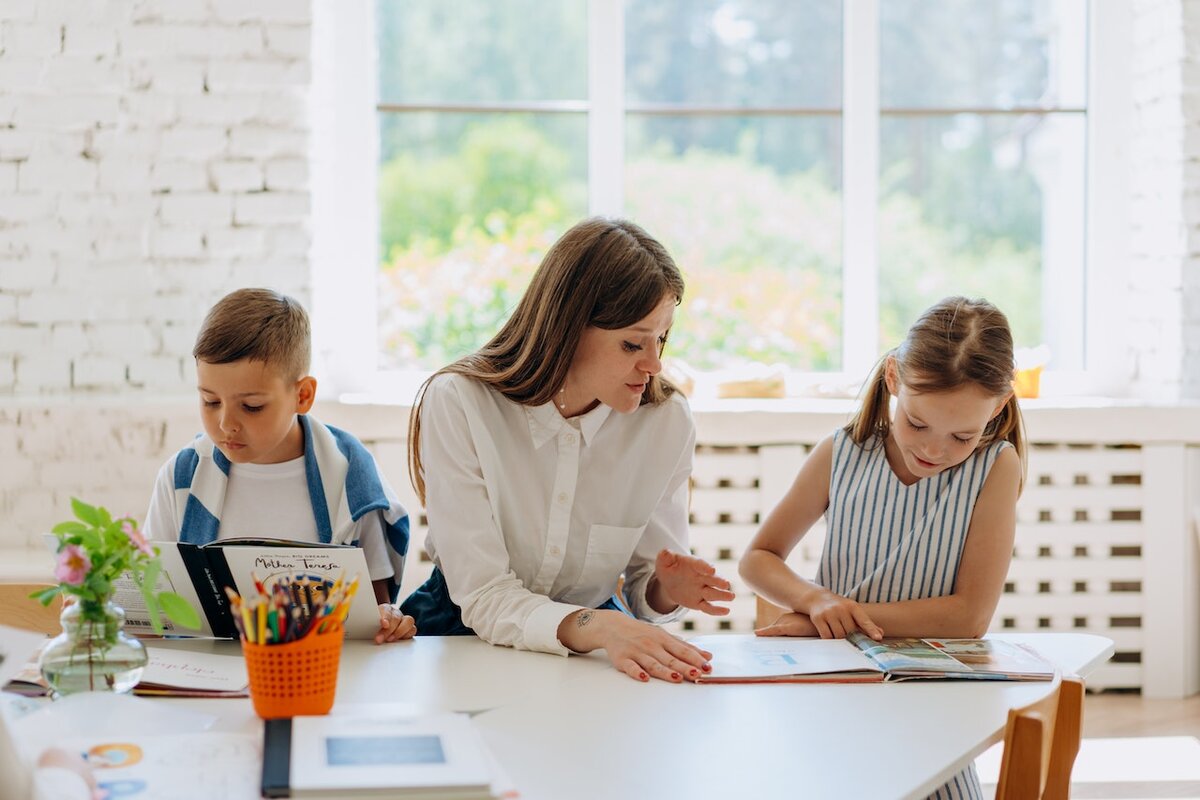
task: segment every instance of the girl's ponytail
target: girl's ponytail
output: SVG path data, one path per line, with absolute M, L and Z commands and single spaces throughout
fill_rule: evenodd
M 861 390 L 862 401 L 858 410 L 844 429 L 854 443 L 862 445 L 878 435 L 880 444 L 890 431 L 890 393 L 886 384 L 886 372 L 888 359 L 893 355 L 894 351 L 889 351 L 877 363 L 871 375 Z
M 1021 462 L 1021 480 L 1019 490 L 1023 488 L 1027 470 L 1028 454 L 1023 419 L 1015 393 L 1009 395 L 1002 409 L 988 425 L 980 442 L 980 447 L 1003 439 L 1011 443 Z

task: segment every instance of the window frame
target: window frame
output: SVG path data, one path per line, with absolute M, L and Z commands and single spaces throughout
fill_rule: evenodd
M 314 9 L 312 150 L 314 371 L 323 377 L 324 388 L 351 401 L 357 395 L 409 399 L 426 372 L 379 370 L 376 298 L 378 279 L 378 83 L 373 0 L 359 0 L 330 9 L 319 3 Z M 1128 185 L 1127 168 L 1130 12 L 1124 5 L 1088 0 L 1087 134 L 1084 266 L 1082 279 L 1083 369 L 1049 371 L 1043 375 L 1043 395 L 1124 395 L 1133 373 L 1132 358 L 1122 358 L 1120 281 L 1128 255 Z M 878 183 L 880 110 L 879 89 L 879 0 L 844 0 L 842 132 L 843 136 L 843 286 L 867 287 L 843 294 L 842 371 L 789 374 L 798 384 L 857 385 L 878 358 Z M 624 0 L 588 0 L 588 97 L 585 102 L 421 105 L 421 110 L 545 111 L 588 115 L 589 213 L 620 216 L 624 205 L 625 114 L 663 111 L 625 103 Z

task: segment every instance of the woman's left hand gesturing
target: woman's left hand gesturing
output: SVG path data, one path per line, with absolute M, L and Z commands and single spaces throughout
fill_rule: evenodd
M 727 602 L 734 599 L 729 581 L 717 575 L 715 567 L 702 559 L 689 555 L 677 553 L 664 549 L 656 557 L 655 576 L 661 590 L 669 603 L 719 616 L 728 614 L 731 609 L 721 606 L 714 606 L 712 602 Z

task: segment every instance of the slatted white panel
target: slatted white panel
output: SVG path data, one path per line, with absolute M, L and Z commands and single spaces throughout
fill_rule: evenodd
M 1089 688 L 1142 688 L 1142 672 L 1145 568 L 1142 555 L 1145 533 L 1142 518 L 1145 496 L 1141 447 L 1040 443 L 1030 447 L 1027 485 L 1018 504 L 1018 522 L 1013 558 L 1005 588 L 991 626 L 991 630 L 1028 631 L 1084 631 L 1108 636 L 1117 643 L 1114 660 L 1088 677 Z

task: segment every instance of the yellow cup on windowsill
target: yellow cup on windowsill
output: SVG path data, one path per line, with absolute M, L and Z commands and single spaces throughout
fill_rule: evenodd
M 1013 383 L 1014 392 L 1018 398 L 1035 398 L 1039 397 L 1040 377 L 1043 369 L 1042 365 L 1026 369 L 1018 369 L 1015 373 Z

